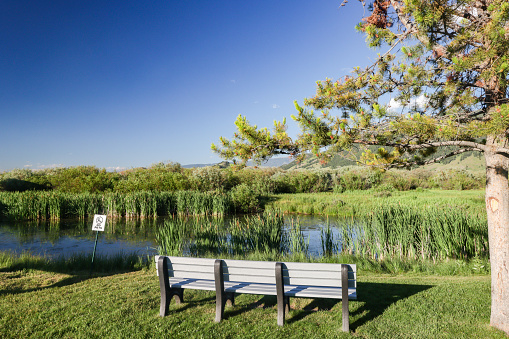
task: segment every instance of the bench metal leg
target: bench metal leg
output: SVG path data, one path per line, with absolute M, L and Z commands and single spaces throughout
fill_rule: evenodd
M 215 322 L 219 323 L 222 319 L 224 314 L 224 310 L 226 301 L 226 295 L 224 291 L 224 287 L 223 264 L 223 260 L 217 259 L 214 264 L 215 287 L 216 293 L 216 311 Z
M 343 264 L 341 265 L 342 295 L 342 328 L 343 332 L 349 332 L 349 309 L 348 286 L 348 265 Z
M 176 304 L 180 304 L 184 302 L 184 296 L 183 298 L 184 288 L 175 288 L 171 287 L 169 283 L 168 268 L 168 258 L 161 256 L 158 260 L 158 268 L 160 287 L 161 294 L 160 311 L 160 316 L 163 317 L 168 314 L 169 305 L 172 297 L 175 297 Z
M 289 298 L 285 298 L 284 293 L 284 288 L 283 273 L 282 269 L 283 267 L 283 263 L 277 262 L 275 266 L 276 287 L 277 297 L 277 311 L 278 309 L 277 322 L 278 326 L 284 326 L 286 306 L 290 303 L 288 303 Z

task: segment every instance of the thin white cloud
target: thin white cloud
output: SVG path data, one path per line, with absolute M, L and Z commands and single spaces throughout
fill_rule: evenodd
M 276 104 L 273 104 L 272 107 L 274 109 L 278 109 L 280 106 Z
M 123 171 L 128 169 L 126 167 L 122 167 L 118 166 L 116 167 L 106 167 L 106 171 L 111 172 L 118 172 Z
M 44 165 L 38 164 L 37 167 L 37 169 L 41 169 L 58 168 L 62 168 L 66 166 L 63 164 L 56 164 Z
M 390 99 L 388 106 L 389 111 L 395 112 L 403 107 L 422 109 L 427 105 L 428 100 L 423 94 L 418 97 L 410 99 L 409 103 L 404 105 L 400 102 L 397 101 L 393 98 Z

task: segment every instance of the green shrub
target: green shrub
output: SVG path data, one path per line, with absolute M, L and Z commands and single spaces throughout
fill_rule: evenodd
M 232 186 L 233 179 L 231 170 L 227 169 L 221 169 L 217 167 L 201 167 L 193 170 L 189 178 L 192 189 L 203 192 L 207 191 L 224 190 L 229 190 Z
M 244 183 L 236 186 L 230 191 L 232 203 L 236 211 L 236 212 L 247 213 L 254 212 L 258 209 L 259 205 L 259 201 L 258 196 L 255 191 L 252 187 Z
M 484 184 L 485 180 L 483 176 L 475 175 L 463 170 L 448 170 L 438 172 L 432 176 L 431 176 L 429 180 L 432 187 L 450 190 L 480 189 L 484 188 Z
M 132 192 L 145 190 L 156 191 L 176 191 L 189 189 L 191 185 L 186 175 L 186 171 L 177 164 L 161 164 L 156 164 L 147 169 L 143 168 L 139 168 L 127 171 L 120 175 L 120 179 L 116 183 L 114 190 L 118 192 Z
M 48 190 L 52 188 L 52 186 L 47 177 L 41 172 L 35 172 L 28 169 L 16 169 L 9 172 L 0 175 L 0 191 L 21 192 L 29 190 Z
M 52 185 L 53 189 L 64 192 L 74 193 L 89 192 L 104 192 L 113 190 L 114 184 L 117 179 L 117 174 L 115 173 L 108 172 L 104 169 L 99 169 L 93 166 L 79 166 L 66 168 L 54 169 L 48 177 Z

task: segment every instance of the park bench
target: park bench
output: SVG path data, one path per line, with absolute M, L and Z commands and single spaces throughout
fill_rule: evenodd
M 155 256 L 157 271 L 159 277 L 161 297 L 160 314 L 163 317 L 167 315 L 170 302 L 173 296 L 177 304 L 183 303 L 183 289 L 192 289 L 216 291 L 216 312 L 215 321 L 220 323 L 224 314 L 225 304 L 234 304 L 235 294 L 273 295 L 277 297 L 277 322 L 279 326 L 284 326 L 285 314 L 289 309 L 289 301 L 291 297 L 342 299 L 342 323 L 343 331 L 349 331 L 349 322 L 348 299 L 356 299 L 356 265 L 344 264 L 314 263 L 282 262 L 274 262 L 183 257 Z

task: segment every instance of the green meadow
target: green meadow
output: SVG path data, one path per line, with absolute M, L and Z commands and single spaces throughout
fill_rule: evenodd
M 224 321 L 218 324 L 214 323 L 215 293 L 200 291 L 185 291 L 185 302 L 178 306 L 171 302 L 169 317 L 159 317 L 159 285 L 152 262 L 136 260 L 132 258 L 99 258 L 96 265 L 97 271 L 90 278 L 85 264 L 89 258 L 82 257 L 67 261 L 51 262 L 45 259 L 28 255 L 16 257 L 4 253 L 0 258 L 0 337 L 5 338 L 52 338 L 56 337 L 75 338 L 141 338 L 164 337 L 187 338 L 304 338 L 505 338 L 505 334 L 489 327 L 490 303 L 490 277 L 486 274 L 465 274 L 441 275 L 440 272 L 392 274 L 361 270 L 358 275 L 358 301 L 350 301 L 350 333 L 341 333 L 341 303 L 333 300 L 291 299 L 291 312 L 287 314 L 285 327 L 279 328 L 276 323 L 276 297 L 244 295 L 237 296 L 235 306 L 226 308 Z M 451 260 L 451 265 L 459 265 Z
M 93 275 L 89 275 L 91 255 L 50 258 L 29 254 L 0 253 L 0 336 L 4 338 L 35 337 L 61 337 L 84 338 L 106 337 L 249 338 L 269 337 L 282 338 L 459 338 L 504 338 L 504 334 L 490 327 L 490 272 L 484 192 L 479 189 L 483 177 L 461 172 L 407 172 L 377 173 L 353 169 L 309 171 L 205 169 L 186 170 L 174 165 L 160 165 L 147 169 L 114 174 L 86 167 L 39 173 L 4 173 L 0 183 L 0 219 L 17 223 L 73 219 L 88 222 L 94 213 L 107 213 L 118 221 L 165 218 L 163 223 L 154 223 L 159 253 L 163 254 L 278 261 L 345 262 L 358 264 L 358 300 L 350 303 L 350 333 L 341 333 L 341 302 L 330 300 L 293 299 L 286 324 L 282 329 L 276 325 L 275 297 L 239 295 L 235 306 L 226 309 L 225 322 L 214 324 L 215 298 L 213 293 L 201 291 L 185 291 L 185 304 L 178 306 L 172 303 L 169 317 L 159 318 L 159 287 L 153 259 L 129 254 L 95 258 Z M 299 214 L 330 216 L 344 221 L 339 224 L 327 224 L 320 230 L 321 250 L 319 255 L 310 253 L 307 239 L 299 221 Z M 284 226 L 283 215 L 292 221 Z
M 458 208 L 465 212 L 481 215 L 485 215 L 484 190 L 455 190 L 421 189 L 405 191 L 389 190 L 373 190 L 353 190 L 340 193 L 329 192 L 311 193 L 281 194 L 270 196 L 265 207 L 280 210 L 286 213 L 307 214 L 314 214 L 345 217 L 353 217 L 370 214 L 377 207 L 383 205 L 398 205 L 412 207 L 418 209 L 426 207 L 434 207 L 445 208 L 449 207 Z

